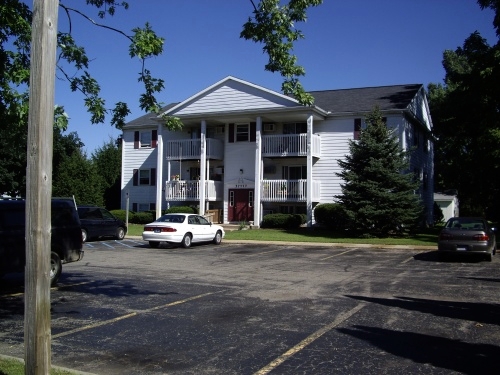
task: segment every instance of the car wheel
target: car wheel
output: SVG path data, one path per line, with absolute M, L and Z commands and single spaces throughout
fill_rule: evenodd
M 88 239 L 88 234 L 86 230 L 85 229 L 81 229 L 82 235 L 82 242 L 85 243 Z
M 220 230 L 218 231 L 217 231 L 213 240 L 213 243 L 217 245 L 219 245 L 221 243 L 222 239 L 222 234 Z
M 192 240 L 191 234 L 187 233 L 186 233 L 182 240 L 181 245 L 185 248 L 189 248 L 191 246 Z
M 496 255 L 497 246 L 496 244 L 496 240 L 493 246 L 492 254 L 495 255 Z
M 125 229 L 122 227 L 118 227 L 117 230 L 116 235 L 116 239 L 121 240 L 123 240 L 125 237 Z
M 491 262 L 492 260 L 492 254 L 490 253 L 488 254 L 486 254 L 486 261 Z
M 60 258 L 57 253 L 53 252 L 51 252 L 50 273 L 50 281 L 51 285 L 55 285 L 57 282 L 61 274 L 62 270 L 62 263 Z
M 161 242 L 153 241 L 149 241 L 149 244 L 151 248 L 158 248 L 160 243 Z

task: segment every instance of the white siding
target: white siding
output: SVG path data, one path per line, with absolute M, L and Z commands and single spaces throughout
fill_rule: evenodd
M 294 102 L 265 91 L 261 91 L 253 87 L 246 86 L 236 82 L 228 81 L 222 85 L 213 89 L 195 100 L 188 103 L 169 114 L 176 116 L 190 114 L 209 113 L 213 113 L 242 110 L 281 108 L 289 106 L 297 106 Z

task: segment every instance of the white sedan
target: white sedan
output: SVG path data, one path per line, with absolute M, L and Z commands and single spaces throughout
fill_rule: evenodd
M 192 214 L 177 213 L 173 214 L 165 214 L 153 222 L 145 225 L 142 235 L 143 240 L 148 241 L 151 248 L 157 248 L 161 242 L 180 244 L 185 248 L 190 247 L 192 243 L 207 242 L 212 242 L 218 245 L 221 241 L 225 234 L 224 230 L 220 225 L 213 224 L 200 215 Z

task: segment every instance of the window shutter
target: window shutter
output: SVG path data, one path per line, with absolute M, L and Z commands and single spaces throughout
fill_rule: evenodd
M 151 186 L 155 186 L 156 184 L 156 168 L 152 168 L 150 171 L 150 184 Z
M 354 134 L 353 136 L 354 140 L 359 140 L 360 136 L 361 128 L 361 118 L 355 118 L 354 121 Z
M 134 169 L 133 172 L 133 186 L 138 186 L 138 171 L 139 173 L 138 169 Z
M 234 143 L 234 139 L 235 125 L 234 123 L 230 124 L 229 125 L 229 132 L 228 136 L 229 136 L 228 142 L 230 143 Z
M 139 131 L 135 131 L 134 134 L 134 149 L 138 149 L 140 148 L 140 144 L 139 139 L 140 141 L 140 136 Z
M 250 125 L 250 142 L 255 142 L 256 140 L 256 124 L 255 122 L 251 122 Z
M 132 203 L 132 210 L 133 212 L 137 212 L 138 210 L 138 208 L 137 203 Z
M 158 147 L 157 146 L 158 134 L 157 130 L 153 130 L 152 133 L 152 143 L 151 147 L 154 148 Z

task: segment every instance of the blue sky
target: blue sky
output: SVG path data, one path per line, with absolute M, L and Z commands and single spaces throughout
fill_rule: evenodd
M 306 90 L 323 90 L 412 83 L 442 83 L 445 73 L 442 64 L 443 51 L 447 49 L 456 50 L 472 32 L 477 30 L 492 46 L 497 40 L 492 24 L 494 13 L 489 10 L 482 11 L 474 0 L 325 0 L 324 4 L 309 11 L 307 23 L 297 25 L 306 36 L 296 44 L 295 53 L 307 74 L 301 80 Z M 281 87 L 281 76 L 263 70 L 268 58 L 262 52 L 262 46 L 239 38 L 242 27 L 253 11 L 250 0 L 129 0 L 130 7 L 128 11 L 119 10 L 115 16 L 99 21 L 91 8 L 81 4 L 80 9 L 98 21 L 127 32 L 148 22 L 159 35 L 165 38 L 164 52 L 162 56 L 148 61 L 147 66 L 155 76 L 165 80 L 165 90 L 158 98 L 165 104 L 184 100 L 229 75 L 278 91 Z M 128 40 L 112 32 L 87 25 L 80 16 L 72 15 L 73 33 L 78 43 L 84 45 L 90 58 L 92 74 L 98 79 L 109 109 L 118 101 L 128 102 L 132 112 L 128 117 L 129 121 L 145 114 L 139 108 L 138 99 L 142 89 L 137 81 L 140 63 L 128 56 Z M 64 106 L 70 118 L 69 132 L 76 131 L 82 140 L 89 155 L 97 148 L 120 135 L 120 131 L 107 124 L 92 125 L 83 105 L 82 95 L 69 91 L 66 81 L 56 79 L 56 103 Z M 67 24 L 66 14 L 59 10 L 59 29 L 65 32 Z M 74 5 L 75 1 L 63 0 L 68 5 Z

